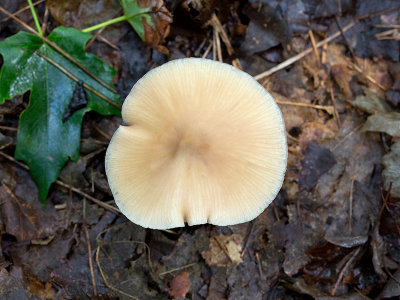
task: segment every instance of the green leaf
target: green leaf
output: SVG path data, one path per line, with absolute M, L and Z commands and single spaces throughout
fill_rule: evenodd
M 88 102 L 87 106 L 73 113 L 69 119 L 63 122 L 63 115 L 69 105 L 77 83 L 55 66 L 37 54 L 39 52 L 57 63 L 81 81 L 118 104 L 120 104 L 119 97 L 102 85 L 72 62 L 43 42 L 39 37 L 25 32 L 20 32 L 0 42 L 0 53 L 3 57 L 3 64 L 0 74 L 0 104 L 13 97 L 24 93 L 30 90 L 30 99 L 29 106 L 20 116 L 15 155 L 17 159 L 25 161 L 28 165 L 32 176 L 39 188 L 40 199 L 44 203 L 51 184 L 56 181 L 61 169 L 68 159 L 77 160 L 79 155 L 80 135 L 82 119 L 85 112 L 92 110 L 105 115 L 120 115 L 120 111 L 115 107 L 88 90 L 85 90 Z M 85 45 L 91 35 L 71 28 L 57 27 L 47 38 L 52 41 L 68 53 L 94 74 L 111 86 L 115 71 L 110 66 L 92 54 L 85 52 Z
M 127 20 L 137 33 L 142 40 L 145 41 L 145 31 L 144 26 L 142 22 L 142 17 L 146 18 L 147 23 L 151 26 L 153 26 L 153 24 L 150 17 L 147 13 L 151 11 L 152 10 L 148 7 L 144 8 L 139 8 L 139 7 L 136 0 L 120 0 L 122 6 L 124 11 L 124 15 L 129 18 Z

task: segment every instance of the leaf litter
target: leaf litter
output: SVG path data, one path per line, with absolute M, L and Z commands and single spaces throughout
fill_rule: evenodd
M 334 299 L 389 298 L 398 296 L 400 252 L 399 157 L 397 125 L 399 80 L 398 63 L 398 46 L 389 48 L 393 41 L 377 41 L 372 34 L 382 31 L 375 26 L 397 20 L 398 14 L 393 3 L 386 0 L 379 9 L 373 1 L 342 1 L 340 9 L 328 2 L 297 1 L 237 1 L 214 4 L 209 1 L 144 1 L 149 5 L 164 6 L 173 16 L 169 34 L 166 25 L 149 45 L 162 52 L 169 51 L 172 57 L 203 56 L 213 58 L 213 48 L 218 46 L 212 26 L 207 22 L 215 11 L 235 50 L 234 56 L 220 43 L 222 59 L 229 63 L 238 58 L 246 72 L 256 75 L 312 47 L 311 36 L 319 42 L 339 29 L 331 17 L 337 15 L 343 27 L 353 17 L 378 12 L 381 8 L 390 10 L 360 21 L 346 33 L 346 40 L 339 38 L 282 70 L 273 72 L 261 82 L 273 95 L 281 107 L 287 128 L 289 149 L 288 169 L 283 188 L 272 205 L 252 222 L 224 227 L 206 225 L 163 231 L 144 229 L 131 223 L 116 213 L 91 204 L 65 186 L 51 188 L 46 206 L 40 206 L 38 191 L 28 172 L 2 155 L 0 167 L 0 296 L 42 298 L 111 298 L 164 299 L 170 297 L 189 299 L 302 299 L 307 295 L 316 299 Z M 68 163 L 61 173 L 61 179 L 100 201 L 112 201 L 104 175 L 104 147 L 120 121 L 119 117 L 105 117 L 89 111 L 83 118 L 79 161 Z M 126 24 L 120 23 L 106 28 L 103 34 L 120 48 L 116 50 L 99 38 L 95 39 L 89 49 L 103 58 L 100 50 L 116 51 L 122 60 L 117 89 L 122 96 L 126 95 L 134 82 L 146 71 L 168 60 L 165 56 L 142 45 L 139 36 Z M 89 1 L 84 7 L 70 1 L 60 4 L 50 0 L 38 5 L 39 15 L 51 4 L 51 28 L 74 21 L 79 14 L 93 17 L 88 24 L 73 27 L 84 28 L 119 15 L 124 7 L 110 0 L 102 10 L 108 14 L 103 20 L 94 13 L 96 4 Z M 8 108 L 1 111 L 0 126 L 16 128 L 18 115 L 27 106 L 27 95 L 7 100 Z M 66 108 L 70 113 L 64 121 L 69 122 L 79 110 L 79 101 L 86 97 L 76 91 L 76 83 L 69 90 L 74 101 L 67 101 L 59 118 L 62 122 Z M 13 154 L 17 132 L 0 128 L 5 141 L 2 153 Z M 262 26 L 260 15 L 279 21 L 275 27 Z M 10 27 L 9 32 L 0 31 L 0 41 L 15 33 L 16 27 Z M 352 58 L 350 47 L 363 58 Z M 375 28 L 369 33 L 365 28 Z M 275 34 L 282 31 L 285 36 Z

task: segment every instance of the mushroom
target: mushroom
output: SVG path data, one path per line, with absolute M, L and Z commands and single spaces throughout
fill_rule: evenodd
M 218 225 L 233 225 L 254 219 L 273 201 L 282 186 L 287 163 L 287 147 L 284 123 L 280 109 L 266 90 L 248 74 L 227 64 L 199 58 L 186 58 L 171 61 L 150 71 L 135 84 L 122 106 L 123 124 L 115 132 L 106 153 L 105 167 L 110 187 L 119 208 L 131 221 L 144 227 L 156 229 L 165 229 L 184 226 L 186 221 L 189 225 L 208 223 Z

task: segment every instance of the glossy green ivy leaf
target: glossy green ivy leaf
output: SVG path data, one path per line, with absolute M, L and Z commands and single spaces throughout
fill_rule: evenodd
M 32 176 L 39 188 L 40 199 L 44 203 L 51 184 L 56 181 L 61 169 L 68 159 L 77 160 L 79 155 L 80 135 L 82 119 L 85 112 L 92 110 L 105 115 L 120 115 L 120 111 L 115 107 L 88 90 L 85 90 L 87 105 L 73 113 L 68 119 L 63 121 L 63 116 L 69 105 L 77 83 L 58 68 L 40 56 L 38 52 L 50 58 L 81 81 L 90 86 L 116 103 L 120 105 L 119 96 L 106 88 L 72 62 L 56 51 L 36 36 L 25 32 L 21 32 L 0 42 L 0 53 L 3 57 L 3 65 L 0 72 L 0 104 L 6 100 L 30 90 L 30 99 L 29 106 L 20 116 L 15 155 L 17 159 L 25 161 L 28 165 Z M 71 28 L 57 27 L 47 38 L 52 41 L 71 55 L 94 74 L 111 86 L 115 71 L 110 66 L 92 54 L 85 52 L 85 45 L 91 35 Z

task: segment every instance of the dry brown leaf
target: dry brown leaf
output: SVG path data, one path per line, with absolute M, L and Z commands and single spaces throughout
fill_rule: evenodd
M 243 237 L 238 234 L 233 234 L 229 236 L 220 235 L 210 238 L 209 247 L 209 251 L 203 251 L 202 255 L 208 265 L 227 266 L 233 264 L 242 263 L 241 255 L 242 247 L 242 243 Z
M 161 45 L 165 40 L 169 33 L 170 25 L 173 20 L 172 15 L 164 5 L 163 0 L 138 0 L 137 3 L 140 8 L 150 8 L 149 14 L 151 18 L 152 24 L 148 23 L 145 17 L 142 17 L 142 23 L 144 27 L 145 37 L 145 43 L 164 54 L 169 54 L 168 50 L 165 46 Z
M 189 278 L 189 274 L 187 272 L 183 272 L 178 275 L 172 280 L 170 285 L 171 285 L 170 295 L 175 298 L 179 298 L 183 297 L 187 294 L 190 289 L 191 285 L 191 282 Z

